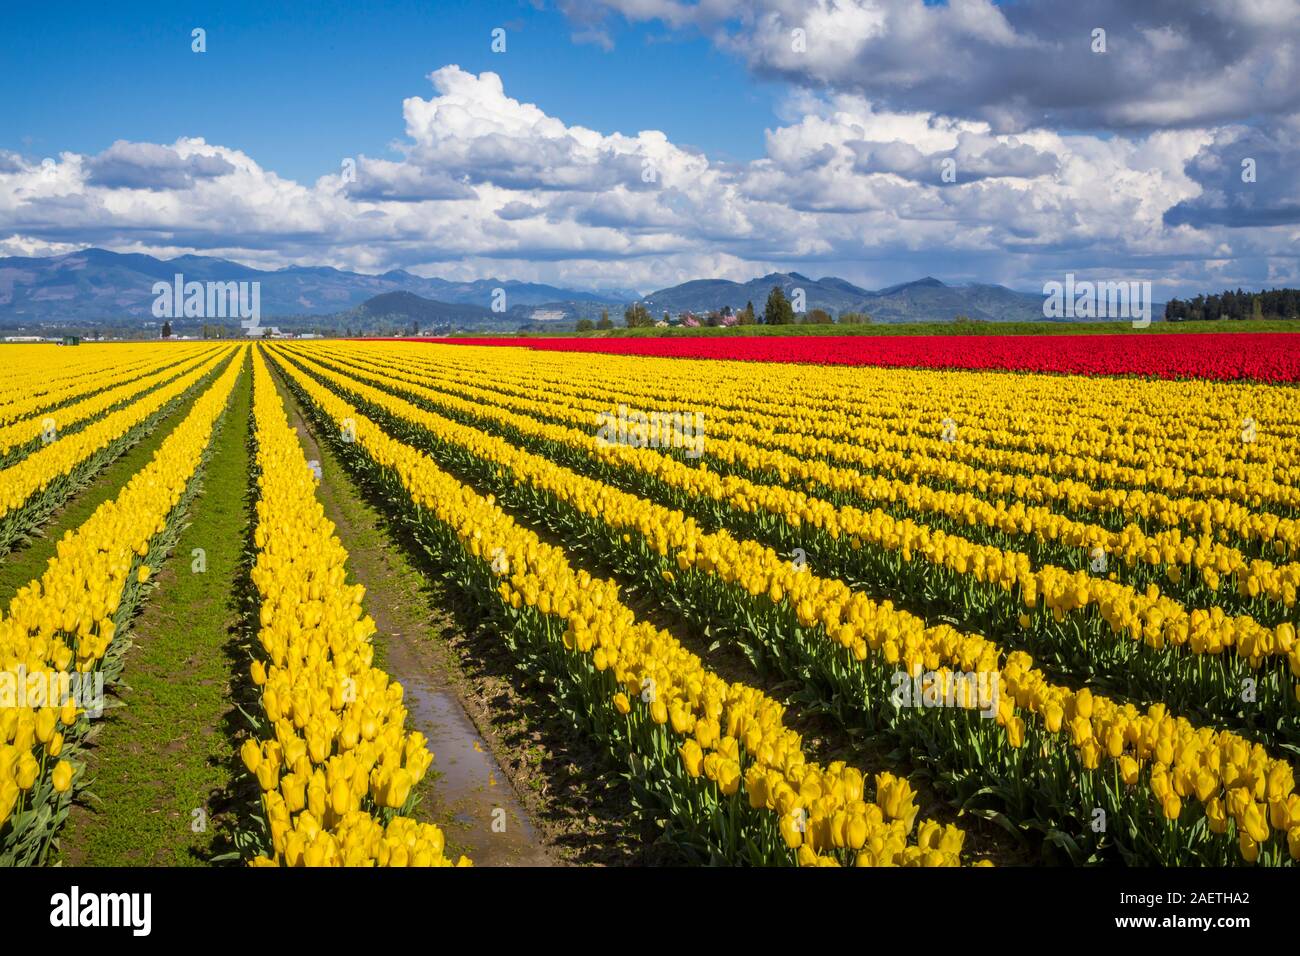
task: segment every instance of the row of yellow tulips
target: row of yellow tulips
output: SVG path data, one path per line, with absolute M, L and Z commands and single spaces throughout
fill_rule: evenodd
M 391 438 L 355 408 L 286 363 L 287 375 L 376 465 L 399 480 L 415 506 L 454 533 L 462 548 L 497 575 L 496 594 L 513 609 L 530 608 L 561 623 L 563 648 L 601 681 L 598 689 L 602 710 L 636 718 L 643 732 L 669 736 L 675 746 L 673 765 L 695 780 L 709 784 L 714 802 L 725 814 L 740 814 L 743 807 L 771 814 L 766 823 L 806 866 L 851 861 L 861 865 L 950 865 L 958 863 L 963 833 L 926 821 L 910 839 L 917 811 L 908 784 L 886 773 L 876 776 L 876 802 L 867 801 L 865 775 L 838 762 L 824 768 L 806 759 L 799 736 L 783 726 L 783 707 L 756 689 L 719 678 L 669 633 L 640 620 L 620 602 L 616 585 L 573 569 L 562 550 L 543 543 L 494 504 L 437 467 L 430 458 Z
M 481 368 L 516 362 L 567 362 L 562 381 L 592 384 L 608 392 L 608 382 L 629 383 L 629 404 L 639 404 L 636 394 L 659 400 L 668 408 L 711 408 L 712 420 L 787 438 L 801 454 L 827 443 L 877 449 L 886 456 L 920 457 L 981 472 L 990 471 L 1087 481 L 1093 485 L 1200 496 L 1215 495 L 1257 506 L 1273 504 L 1293 510 L 1300 502 L 1300 488 L 1291 459 L 1296 416 L 1289 389 L 1270 386 L 1153 382 L 1154 391 L 1125 381 L 1123 403 L 1116 409 L 1112 394 L 1082 377 L 1044 377 L 940 371 L 818 369 L 817 382 L 801 381 L 798 366 L 763 365 L 761 372 L 738 373 L 742 387 L 728 394 L 715 366 L 719 364 L 557 353 L 546 357 L 509 350 L 481 350 L 499 353 L 483 358 Z M 1161 438 L 1154 449 L 1124 455 L 1114 449 L 1086 454 L 1088 421 L 1112 417 L 1124 424 L 1161 420 L 1151 431 L 1158 436 L 1178 431 L 1169 418 L 1184 408 L 1191 417 L 1222 388 L 1234 389 L 1223 405 L 1249 409 L 1239 415 L 1219 407 L 1211 427 L 1188 438 L 1184 447 L 1167 451 Z M 838 378 L 843 395 L 820 417 L 812 396 Z M 1051 390 L 1050 399 L 1039 391 L 1021 393 L 1038 378 Z M 1242 440 L 1246 418 L 1255 423 L 1250 443 Z M 481 356 L 460 354 L 454 362 L 478 361 Z M 1045 416 L 1041 406 L 1050 404 L 1058 409 Z M 950 442 L 945 440 L 945 422 L 951 422 Z M 1138 393 L 1148 397 L 1144 405 L 1133 400 Z
M 1196 727 L 1157 704 L 1144 711 L 1091 693 L 1051 684 L 1024 652 L 1007 652 L 979 635 L 962 633 L 946 625 L 928 628 L 918 619 L 849 589 L 843 582 L 798 569 L 770 549 L 749 541 L 737 541 L 725 532 L 704 534 L 685 516 L 554 465 L 491 436 L 420 409 L 378 389 L 349 378 L 340 384 L 348 391 L 403 420 L 418 424 L 442 441 L 465 448 L 476 458 L 505 468 L 518 479 L 625 534 L 643 536 L 650 549 L 674 561 L 680 570 L 694 569 L 794 609 L 804 625 L 816 625 L 860 661 L 877 654 L 911 672 L 943 666 L 995 673 L 1004 692 L 996 719 L 1013 747 L 1023 741 L 1026 715 L 1031 714 L 1052 734 L 1068 734 L 1084 768 L 1093 769 L 1104 759 L 1112 760 L 1127 781 L 1137 784 L 1144 769 L 1146 785 L 1172 819 L 1182 815 L 1182 797 L 1195 798 L 1212 828 L 1225 808 L 1237 824 L 1243 857 L 1255 860 L 1272 824 L 1300 855 L 1300 798 L 1295 795 L 1290 765 L 1233 733 Z M 1177 781 L 1172 801 L 1161 783 L 1169 778 Z M 316 365 L 315 375 L 327 381 L 331 375 Z M 294 349 L 297 358 L 311 349 Z
M 250 669 L 266 722 L 264 739 L 244 742 L 242 760 L 260 784 L 270 846 L 252 865 L 323 866 L 450 866 L 441 829 L 403 815 L 414 803 L 415 790 L 434 760 L 421 733 L 406 731 L 402 686 L 372 664 L 375 623 L 362 609 L 363 586 L 346 584 L 347 555 L 315 494 L 315 479 L 288 419 L 260 351 L 254 355 L 254 419 L 258 497 L 255 536 L 257 556 L 251 577 L 260 599 L 258 654 Z
M 46 401 L 45 396 L 66 396 L 68 389 L 92 390 L 108 369 L 126 367 L 156 360 L 156 348 L 153 343 L 93 345 L 71 350 L 48 344 L 23 344 L 6 346 L 7 365 L 0 373 L 0 424 L 12 421 L 11 408 L 15 408 L 19 414 L 27 414 L 33 401 Z
M 521 407 L 531 414 L 515 414 L 491 402 L 488 392 L 470 386 L 435 390 L 420 384 L 429 377 L 354 362 L 342 366 L 408 394 L 431 401 L 455 413 L 505 426 L 522 435 L 563 444 L 599 461 L 638 471 L 688 494 L 723 502 L 743 511 L 764 510 L 797 527 L 808 524 L 835 538 L 846 535 L 855 542 L 902 553 L 905 562 L 917 558 L 1017 594 L 1029 610 L 1041 605 L 1060 619 L 1066 615 L 1096 613 L 1113 631 L 1157 648 L 1174 647 L 1216 655 L 1231 647 L 1256 668 L 1269 656 L 1288 657 L 1293 674 L 1300 678 L 1300 647 L 1290 621 L 1265 628 L 1248 615 L 1226 616 L 1215 609 L 1189 609 L 1156 588 L 1139 589 L 1087 573 L 1049 565 L 1035 568 L 1027 554 L 978 543 L 905 519 L 899 520 L 878 508 L 868 512 L 852 506 L 838 506 L 779 485 L 758 484 L 734 475 L 725 477 L 702 466 L 693 467 L 651 449 L 604 442 L 592 431 L 581 430 L 586 417 L 556 404 L 520 399 L 511 400 L 507 407 Z M 1293 608 L 1300 566 L 1288 565 L 1282 576 L 1287 608 Z M 791 458 L 772 470 L 796 477 L 803 463 Z M 468 393 L 469 399 L 456 398 L 457 391 Z M 533 415 L 542 415 L 555 424 L 540 421 Z
M 1054 479 L 1048 475 L 992 471 L 953 460 L 950 443 L 943 443 L 933 454 L 904 456 L 861 441 L 837 440 L 798 418 L 797 412 L 786 406 L 775 413 L 732 408 L 714 392 L 713 384 L 668 398 L 658 397 L 654 380 L 647 381 L 644 369 L 572 369 L 558 382 L 551 382 L 534 367 L 532 355 L 497 349 L 473 368 L 454 367 L 435 360 L 422 359 L 419 353 L 392 354 L 375 345 L 359 352 L 454 380 L 478 380 L 488 389 L 526 398 L 544 392 L 598 415 L 620 401 L 647 411 L 700 410 L 708 419 L 709 454 L 726 454 L 728 437 L 755 448 L 787 453 L 810 468 L 830 470 L 825 480 L 836 481 L 836 462 L 878 473 L 877 479 L 892 478 L 901 486 L 924 480 L 997 500 L 1008 496 L 1017 502 L 1054 503 L 1073 513 L 1111 517 L 1214 535 L 1215 539 L 1257 542 L 1292 551 L 1300 547 L 1300 521 L 1257 509 L 1231 499 L 1186 495 L 1170 495 L 1148 489 L 1110 487 L 1068 478 Z M 888 415 L 887 405 L 904 401 L 897 391 L 872 403 L 873 417 Z M 1060 443 L 1074 438 L 1075 419 L 1069 415 L 1071 427 L 1056 437 Z M 953 422 L 954 434 L 964 442 L 970 437 Z M 596 381 L 583 381 L 583 377 L 598 374 Z M 924 427 L 927 434 L 935 430 L 932 422 Z
M 45 432 L 48 424 L 52 424 L 58 434 L 82 422 L 96 418 L 113 406 L 140 396 L 196 367 L 212 354 L 210 349 L 204 353 L 192 354 L 178 362 L 178 355 L 164 354 L 161 361 L 155 361 L 144 375 L 136 377 L 118 370 L 112 376 L 106 375 L 100 382 L 100 390 L 79 401 L 23 419 L 0 429 L 0 456 L 7 455 L 11 449 L 39 440 Z
M 840 425 L 857 420 L 863 408 L 871 408 L 871 419 L 891 424 L 896 432 L 926 431 L 937 415 L 962 415 L 974 430 L 972 439 L 982 443 L 1003 435 L 1005 448 L 1071 454 L 1142 465 L 1144 450 L 1181 457 L 1197 475 L 1204 472 L 1193 459 L 1206 447 L 1237 458 L 1241 421 L 1248 415 L 1259 425 L 1255 448 L 1275 450 L 1283 463 L 1294 463 L 1293 440 L 1300 436 L 1300 421 L 1284 389 L 1240 383 L 1207 382 L 1125 381 L 1122 388 L 1097 389 L 1094 378 L 1020 373 L 1013 377 L 977 371 L 820 367 L 814 381 L 799 367 L 756 369 L 751 364 L 553 352 L 515 354 L 515 361 L 527 361 L 539 385 L 622 380 L 628 368 L 639 368 L 649 393 L 680 401 L 690 399 L 695 381 L 708 380 L 711 394 L 737 413 L 782 418 L 796 406 L 804 426 Z M 475 369 L 507 360 L 457 345 L 457 355 L 444 346 L 393 350 L 415 358 L 436 354 L 443 368 Z M 1067 434 L 1058 426 L 1066 418 L 1078 429 Z M 997 432 L 985 427 L 986 421 L 998 424 Z M 1013 406 L 1015 418 L 1001 418 Z M 794 395 L 785 390 L 792 383 L 798 386 Z M 383 349 L 388 343 L 367 343 Z
M 183 394 L 213 370 L 230 352 L 225 351 L 216 354 L 169 383 L 149 393 L 130 405 L 107 415 L 85 428 L 42 447 L 12 466 L 0 471 L 0 519 L 18 510 L 60 477 L 67 475 L 84 462 L 135 428 L 169 403 Z
M 11 400 L 0 397 L 0 426 L 10 425 L 20 420 L 93 394 L 103 389 L 198 354 L 198 350 L 185 348 L 161 356 L 151 342 L 147 347 L 136 344 L 122 346 L 120 351 L 105 355 L 97 352 L 98 358 L 77 364 L 77 374 L 66 374 L 72 369 L 60 367 L 46 356 L 36 361 L 31 379 L 5 389 Z
M 1260 597 L 1289 609 L 1294 608 L 1300 581 L 1300 562 L 1276 564 L 1264 559 L 1251 559 L 1239 549 L 1215 540 L 1209 527 L 1201 537 L 1185 536 L 1178 527 L 1148 535 L 1135 523 L 1115 532 L 1097 523 L 1076 520 L 1047 508 L 999 499 L 996 504 L 965 491 L 957 492 L 831 465 L 824 460 L 801 457 L 739 439 L 709 435 L 705 447 L 708 460 L 757 475 L 774 474 L 814 495 L 839 494 L 871 502 L 893 503 L 913 513 L 938 515 L 962 525 L 981 527 L 997 533 L 1053 542 L 1077 551 L 1082 563 L 1094 562 L 1104 553 L 1107 564 L 1147 565 L 1160 570 L 1176 585 L 1183 580 L 1183 568 L 1194 569 L 1212 591 L 1217 591 L 1226 577 L 1245 600 Z M 403 380 L 479 402 L 484 400 L 534 416 L 593 431 L 598 415 L 610 413 L 614 399 L 571 399 L 559 394 L 542 399 L 502 392 L 498 369 L 484 370 L 471 377 L 416 366 Z M 1280 552 L 1286 546 L 1282 538 L 1296 522 L 1251 512 Z M 330 358 L 358 367 L 397 369 L 399 376 L 404 366 L 365 358 L 366 354 L 331 353 Z
M 239 375 L 244 349 L 222 351 L 230 365 L 196 402 L 187 416 L 165 439 L 148 464 L 132 477 L 115 498 L 104 503 L 74 532 L 66 532 L 42 577 L 19 589 L 0 621 L 0 672 L 42 676 L 50 687 L 50 675 L 104 675 L 110 681 L 121 667 L 119 634 L 127 624 L 152 573 L 149 561 L 160 561 L 176 532 L 174 517 L 188 493 Z M 73 696 L 55 706 L 22 706 L 0 709 L 0 860 L 39 863 L 65 810 L 78 768 L 75 743 L 85 735 L 89 721 Z

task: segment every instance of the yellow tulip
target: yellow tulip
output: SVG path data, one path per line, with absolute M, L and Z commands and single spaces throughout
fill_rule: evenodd
M 791 849 L 799 849 L 803 842 L 803 818 L 800 814 L 788 813 L 781 816 L 778 826 L 781 835 L 787 847 Z
M 1267 776 L 1267 782 L 1266 795 L 1269 800 L 1280 800 L 1285 798 L 1293 792 L 1295 788 L 1294 774 L 1289 763 L 1278 761 L 1273 764 Z
M 1121 778 L 1126 785 L 1131 786 L 1135 785 L 1138 780 L 1140 767 L 1137 761 L 1130 756 L 1124 755 L 1119 758 L 1119 767 Z
M 723 761 L 719 767 L 717 782 L 722 793 L 727 796 L 731 796 L 738 791 L 741 777 L 740 768 L 737 762 L 729 759 Z
M 1007 740 L 1010 746 L 1018 749 L 1024 745 L 1025 723 L 1021 717 L 1015 716 L 1008 721 L 1005 729 Z
M 699 777 L 701 773 L 701 766 L 703 759 L 703 753 L 696 741 L 689 739 L 679 746 L 678 750 L 684 766 L 691 777 Z
M 37 740 L 42 743 L 48 743 L 55 731 L 57 716 L 56 712 L 48 707 L 43 707 L 36 714 L 34 731 Z
M 394 773 L 389 786 L 387 805 L 392 808 L 399 809 L 406 803 L 412 788 L 412 780 L 406 769 L 398 769 Z M 335 803 L 336 814 L 342 812 L 338 810 L 339 802 L 336 798 Z
M 302 810 L 306 805 L 306 779 L 300 776 L 296 772 L 285 775 L 280 782 L 280 790 L 290 812 L 296 813 Z
M 250 738 L 246 740 L 241 749 L 241 757 L 244 764 L 250 773 L 256 774 L 259 768 L 261 762 L 262 756 L 261 748 L 256 741 Z
M 1253 863 L 1257 861 L 1259 854 L 1259 844 L 1244 829 L 1239 835 L 1239 849 L 1242 857 L 1246 862 Z
M 255 773 L 258 780 L 259 784 L 263 791 L 269 791 L 278 788 L 279 772 L 278 767 L 274 764 L 268 761 L 263 760 L 259 764 Z
M 1251 801 L 1241 821 L 1245 830 L 1254 841 L 1261 843 L 1267 840 L 1271 834 L 1266 814 L 1258 803 Z
M 40 768 L 38 763 L 28 750 L 24 750 L 15 767 L 14 779 L 20 789 L 24 791 L 30 790 L 35 782 Z
M 1214 833 L 1221 834 L 1226 833 L 1228 825 L 1228 818 L 1224 808 L 1223 802 L 1219 797 L 1214 797 L 1207 803 L 1205 812 L 1210 830 Z
M 7 820 L 16 804 L 21 792 L 13 779 L 0 779 L 0 824 Z
M 1093 702 L 1091 691 L 1087 688 L 1082 688 L 1075 696 L 1074 701 L 1076 714 L 1085 720 L 1091 717 L 1093 710 Z
M 1181 800 L 1176 793 L 1170 792 L 1165 795 L 1162 801 L 1162 808 L 1165 818 L 1171 820 L 1177 820 L 1181 814 L 1182 805 Z

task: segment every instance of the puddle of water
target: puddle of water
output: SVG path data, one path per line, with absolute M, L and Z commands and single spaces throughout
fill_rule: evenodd
M 436 819 L 447 820 L 448 840 L 464 850 L 477 866 L 552 866 L 542 849 L 540 837 L 532 826 L 510 782 L 489 751 L 455 695 L 421 675 L 428 673 L 429 662 L 409 646 L 410 637 L 388 634 L 386 642 L 390 673 L 401 676 L 405 704 L 409 710 L 408 726 L 425 734 L 435 758 L 432 768 L 440 774 L 426 798 Z
M 386 632 L 375 636 L 384 640 L 388 673 L 402 684 L 408 713 L 407 728 L 423 733 L 435 758 L 431 769 L 440 775 L 426 793 L 421 817 L 437 820 L 446 833 L 449 849 L 467 854 L 476 866 L 555 866 L 543 849 L 543 841 L 531 823 L 506 774 L 499 767 L 453 691 L 434 677 L 436 671 L 432 653 L 419 645 L 430 636 Z M 321 459 L 319 444 L 291 402 L 292 422 L 310 458 Z M 383 611 L 368 602 L 371 613 L 383 632 Z

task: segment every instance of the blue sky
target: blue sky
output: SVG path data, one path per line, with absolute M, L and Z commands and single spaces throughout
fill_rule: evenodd
M 655 25 L 626 25 L 617 32 L 615 51 L 571 40 L 574 28 L 560 12 L 523 3 L 443 2 L 317 2 L 292 5 L 231 0 L 223 3 L 75 3 L 55 14 L 39 3 L 6 12 L 6 29 L 0 32 L 0 60 L 7 75 L 24 77 L 24 82 L 0 84 L 0 147 L 44 157 L 66 150 L 95 154 L 119 139 L 165 143 L 190 135 L 249 152 L 274 172 L 306 182 L 338 169 L 339 157 L 360 154 L 383 157 L 401 130 L 401 101 L 408 96 L 429 96 L 428 72 L 448 64 L 500 74 L 511 93 L 568 122 L 607 132 L 665 131 L 675 143 L 699 147 L 718 159 L 743 160 L 762 155 L 764 128 L 774 123 L 773 103 L 786 84 L 755 81 L 734 57 L 714 50 L 698 32 L 672 37 Z M 193 27 L 207 29 L 207 53 L 199 57 L 190 50 Z M 491 30 L 507 29 L 506 54 L 491 52 Z
M 1221 288 L 1300 284 L 1300 59 L 1300 0 L 1191 4 L 1183 0 L 1025 0 L 1001 5 L 975 0 L 956 6 L 913 0 L 573 0 L 276 4 L 236 2 L 26 5 L 7 10 L 0 55 L 0 257 L 54 255 L 94 246 L 167 257 L 197 252 L 260 266 L 327 265 L 373 273 L 395 268 L 456 279 L 499 276 L 588 288 L 654 289 L 701 276 L 745 280 L 777 270 L 837 276 L 874 289 L 931 274 L 949 282 L 997 282 L 1027 291 L 1064 277 L 1153 282 L 1157 299 Z M 205 54 L 190 51 L 194 27 L 207 30 Z M 506 52 L 491 51 L 493 29 L 506 29 Z M 1239 173 L 1247 159 L 1259 170 L 1249 183 Z

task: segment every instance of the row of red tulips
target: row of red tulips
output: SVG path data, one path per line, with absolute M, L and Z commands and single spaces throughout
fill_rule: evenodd
M 480 345 L 525 346 L 534 349 L 693 358 L 930 368 L 996 369 L 1044 372 L 1286 382 L 1300 381 L 1300 333 L 1148 333 L 1089 335 L 756 336 L 619 338 L 562 337 L 523 339 L 514 338 L 430 339 L 424 341 Z

